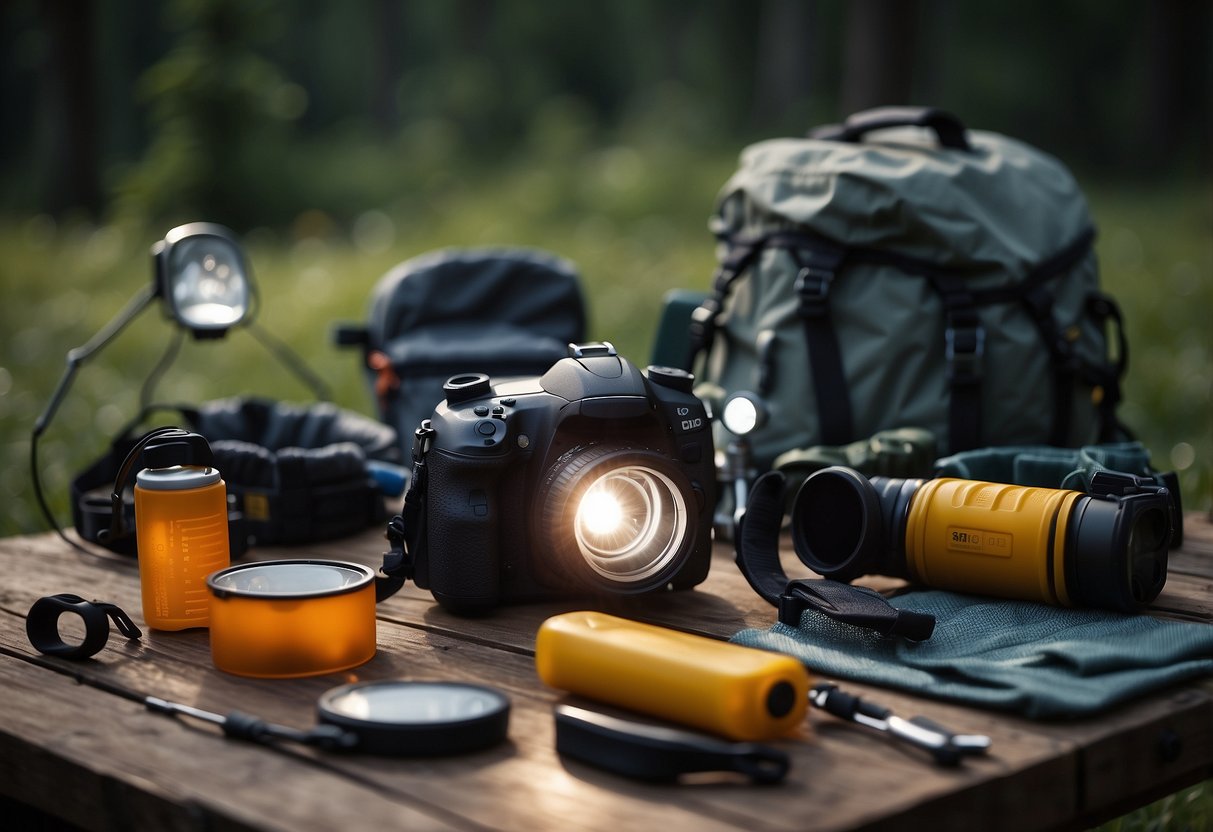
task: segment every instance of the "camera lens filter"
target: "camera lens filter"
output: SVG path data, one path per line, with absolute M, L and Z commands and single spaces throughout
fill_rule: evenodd
M 375 754 L 398 756 L 436 756 L 468 752 L 496 745 L 506 739 L 510 706 L 508 698 L 495 689 L 466 683 L 418 681 L 373 681 L 350 684 L 329 690 L 320 697 L 317 707 L 319 722 L 339 727 L 358 736 L 357 750 Z

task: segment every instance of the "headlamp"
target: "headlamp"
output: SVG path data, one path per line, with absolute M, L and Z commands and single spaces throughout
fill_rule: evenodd
M 231 327 L 243 323 L 252 316 L 254 292 L 251 275 L 237 241 L 229 230 L 216 224 L 198 222 L 173 228 L 152 250 L 155 263 L 156 294 L 163 298 L 168 312 L 177 322 L 198 337 L 219 337 Z
M 42 494 L 37 462 L 38 440 L 49 426 L 81 366 L 111 342 L 152 302 L 160 297 L 170 318 L 197 338 L 218 338 L 237 325 L 248 325 L 255 338 L 323 400 L 329 399 L 327 388 L 287 346 L 251 324 L 256 311 L 256 294 L 250 271 L 235 235 L 227 228 L 213 223 L 197 222 L 176 227 L 152 247 L 154 278 L 101 330 L 85 344 L 67 352 L 66 368 L 44 411 L 36 421 L 31 435 L 30 456 L 35 496 L 50 526 L 71 546 L 81 548 L 61 531 Z M 141 412 L 130 425 L 137 425 L 150 411 L 154 387 L 176 356 L 180 341 L 180 334 L 145 380 L 140 396 Z

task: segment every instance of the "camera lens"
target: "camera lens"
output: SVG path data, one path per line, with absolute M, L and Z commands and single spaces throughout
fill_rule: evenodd
M 694 535 L 690 510 L 691 488 L 684 475 L 665 458 L 655 453 L 593 446 L 563 456 L 548 479 L 549 487 L 543 495 L 542 521 L 546 537 L 551 543 L 553 566 L 566 575 L 576 575 L 619 592 L 641 592 L 664 584 L 686 557 Z
M 579 502 L 574 522 L 574 534 L 580 552 L 592 569 L 607 579 L 627 582 L 647 579 L 663 570 L 677 554 L 686 532 L 687 512 L 685 500 L 669 477 L 654 469 L 638 465 L 628 465 L 604 474 L 591 484 Z

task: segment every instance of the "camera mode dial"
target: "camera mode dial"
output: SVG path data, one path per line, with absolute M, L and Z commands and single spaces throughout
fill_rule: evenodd
M 650 365 L 646 371 L 648 378 L 652 383 L 686 393 L 692 393 L 694 381 L 694 375 L 682 369 L 664 366 Z

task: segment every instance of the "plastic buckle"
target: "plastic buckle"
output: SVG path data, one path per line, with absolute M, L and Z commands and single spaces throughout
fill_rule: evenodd
M 1147 493 L 1164 493 L 1168 490 L 1149 477 L 1143 477 L 1124 472 L 1119 472 L 1104 470 L 1097 472 L 1092 476 L 1088 493 L 1097 496 L 1112 496 L 1116 497 Z
M 710 340 L 721 305 L 716 298 L 709 298 L 692 311 L 689 327 L 690 337 L 693 350 L 698 351 Z
M 426 419 L 421 424 L 414 432 L 415 440 L 413 450 L 413 459 L 414 463 L 419 462 L 429 451 L 437 431 L 432 427 L 430 419 Z
M 984 327 L 979 322 L 967 325 L 949 325 L 945 332 L 945 354 L 948 365 L 948 378 L 951 383 L 974 383 L 982 378 L 985 343 L 986 337 Z
M 834 271 L 806 266 L 800 270 L 795 281 L 794 289 L 800 299 L 800 305 L 799 310 L 801 317 L 820 317 L 826 314 L 826 307 L 830 291 L 830 287 L 835 278 Z

